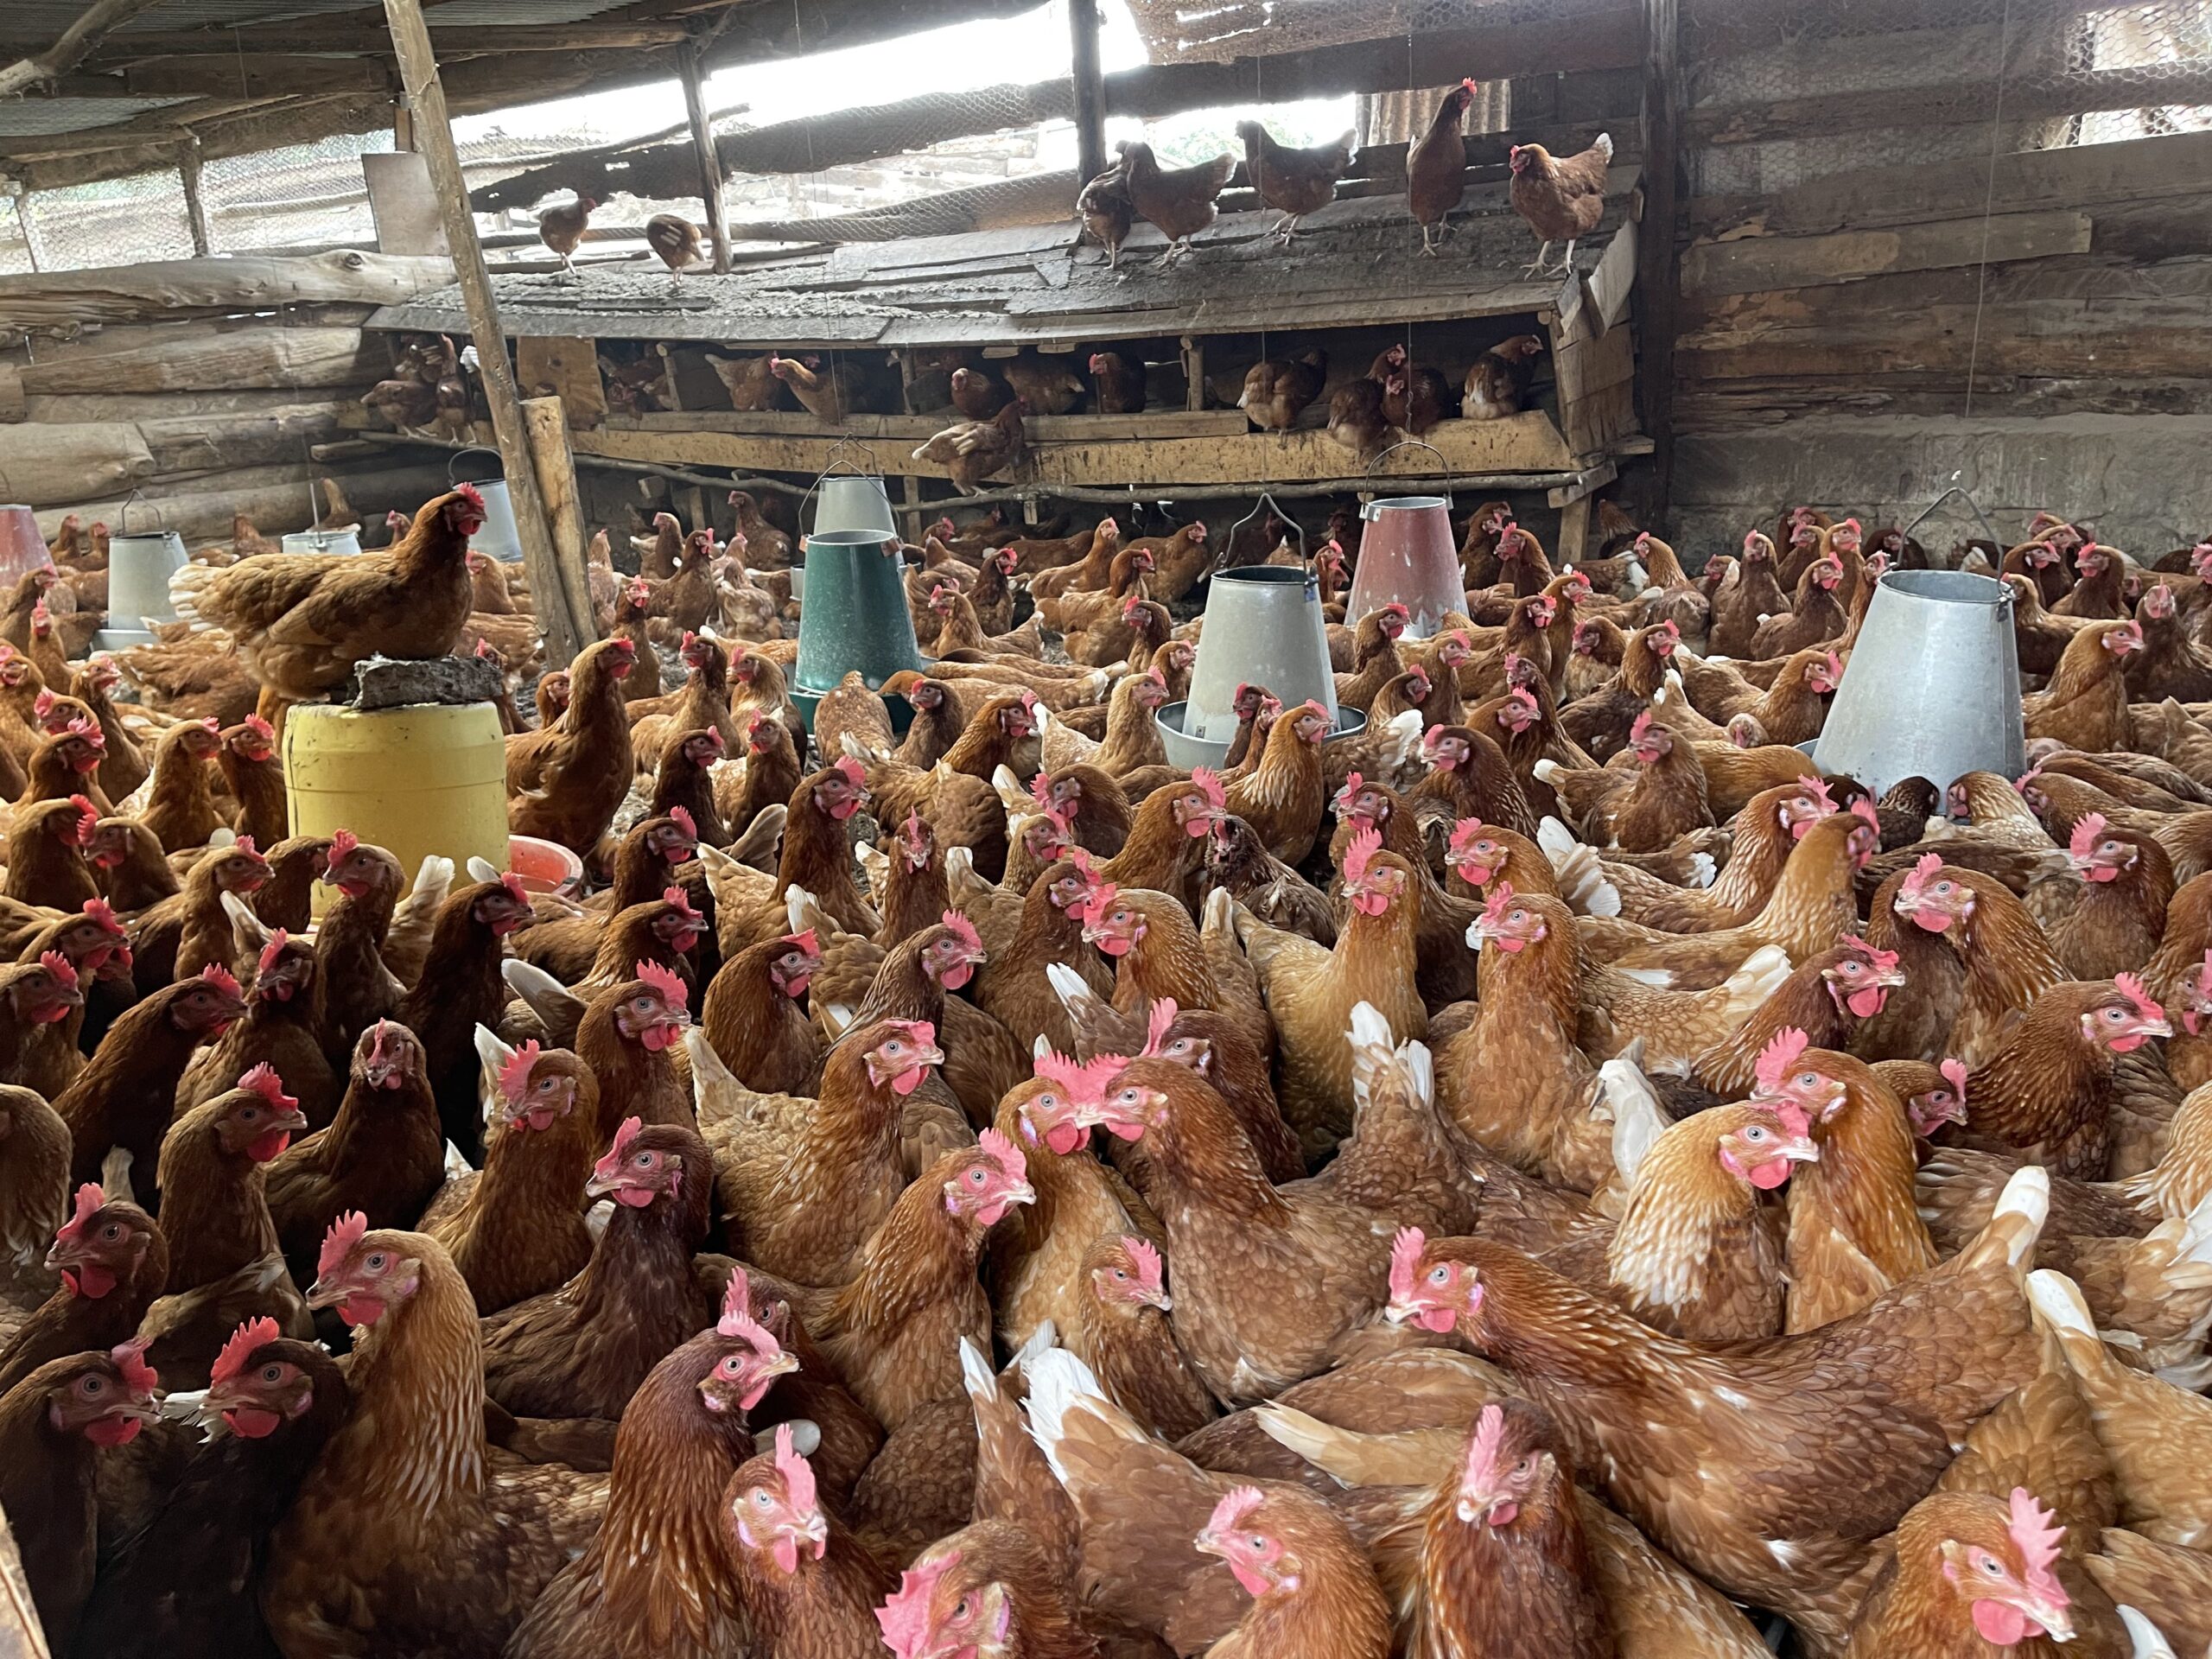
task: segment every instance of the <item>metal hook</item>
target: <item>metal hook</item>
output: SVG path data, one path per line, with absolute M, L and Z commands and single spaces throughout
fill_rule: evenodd
M 1306 533 L 1293 514 L 1283 508 L 1268 493 L 1262 491 L 1258 495 L 1251 511 L 1231 524 L 1223 537 L 1221 549 L 1202 578 L 1210 578 L 1218 568 L 1219 559 L 1225 557 L 1237 531 L 1258 516 L 1263 507 L 1271 510 L 1297 539 L 1301 563 L 1307 561 Z
M 134 502 L 143 506 L 155 516 L 156 534 L 164 529 L 162 513 L 157 505 L 146 499 L 142 490 L 134 487 L 121 502 L 118 512 L 118 533 L 127 536 L 132 533 L 128 527 L 128 513 Z

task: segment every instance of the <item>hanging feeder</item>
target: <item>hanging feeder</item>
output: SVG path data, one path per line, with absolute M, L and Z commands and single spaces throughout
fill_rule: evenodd
M 1364 528 L 1345 613 L 1354 619 L 1393 602 L 1404 605 L 1409 617 L 1405 638 L 1428 639 L 1439 630 L 1446 614 L 1465 607 L 1460 566 L 1450 523 L 1452 503 L 1449 494 L 1384 498 L 1368 501 L 1360 508 Z M 1410 447 L 1428 449 L 1443 464 L 1442 453 L 1421 440 L 1409 439 L 1389 446 L 1375 457 L 1369 472 L 1394 449 Z
M 873 689 L 902 670 L 925 671 L 928 665 L 918 647 L 906 598 L 900 538 L 880 470 L 865 446 L 853 445 L 875 470 L 840 470 L 836 450 L 799 505 L 803 524 L 807 500 L 820 495 L 812 531 L 803 532 L 800 545 L 807 574 L 791 696 L 810 727 L 820 698 L 855 670 Z M 894 730 L 911 723 L 912 709 L 902 702 L 891 707 Z
M 1188 701 L 1162 707 L 1154 716 L 1169 763 L 1183 768 L 1221 766 L 1240 724 L 1233 703 L 1239 684 L 1262 685 L 1288 709 L 1311 699 L 1329 713 L 1335 738 L 1364 728 L 1365 715 L 1338 708 L 1317 579 L 1306 557 L 1306 532 L 1264 492 L 1250 512 L 1230 528 L 1224 546 L 1264 507 L 1273 509 L 1298 538 L 1301 563 L 1296 567 L 1262 565 L 1218 572 L 1211 577 Z

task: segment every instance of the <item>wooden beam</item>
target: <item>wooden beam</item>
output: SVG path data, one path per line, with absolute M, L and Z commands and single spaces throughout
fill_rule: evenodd
M 1100 46 L 1100 19 L 1095 0 L 1069 0 L 1071 95 L 1078 148 L 1077 175 L 1086 181 L 1105 170 L 1107 153 L 1104 133 L 1105 103 Z
M 1664 526 L 1671 493 L 1673 463 L 1673 359 L 1679 323 L 1680 270 L 1675 251 L 1680 157 L 1680 23 L 1676 0 L 1645 0 L 1645 49 L 1640 119 L 1643 186 L 1635 297 L 1638 310 L 1640 398 L 1643 431 L 1653 440 L 1654 512 Z
M 0 98 L 16 98 L 67 72 L 86 58 L 105 35 L 130 18 L 158 3 L 160 0 L 97 0 L 45 50 L 26 55 L 11 64 L 0 67 Z
M 213 251 L 211 233 L 202 194 L 202 160 L 197 136 L 188 137 L 180 157 L 179 173 L 195 257 L 208 257 Z
M 1887 97 L 1867 99 L 1796 98 L 1694 111 L 1686 118 L 1685 134 L 1691 143 L 1718 145 L 1764 142 L 1889 129 L 1896 126 L 1900 103 L 1908 103 L 1915 127 L 1987 124 L 1995 82 L 1986 75 L 1970 82 L 1899 88 Z M 2149 68 L 2118 68 L 2069 75 L 2007 79 L 2004 88 L 2008 103 L 2043 118 L 2094 111 L 2212 103 L 2212 59 L 2193 58 Z
M 586 536 L 563 401 L 556 396 L 527 399 L 521 404 L 537 483 L 545 503 L 556 557 L 560 585 L 555 592 L 574 631 L 587 640 L 596 637 L 585 562 Z
M 409 300 L 452 282 L 453 268 L 445 259 L 406 258 L 343 250 L 302 258 L 246 257 L 148 262 L 140 265 L 0 276 L 0 337 L 97 323 L 126 322 L 148 318 L 238 313 L 322 302 L 390 304 Z
M 730 242 L 721 191 L 722 174 L 704 96 L 701 45 L 695 41 L 685 45 L 680 55 L 680 76 L 689 121 L 690 143 L 711 243 L 714 270 L 727 275 L 731 268 Z
M 219 56 L 160 58 L 133 63 L 115 81 L 116 95 L 137 98 L 178 95 L 245 97 L 294 95 L 310 84 L 322 90 L 389 91 L 391 81 L 389 66 L 372 60 L 255 51 L 227 60 Z
M 2085 253 L 2091 247 L 2092 219 L 2085 212 L 1999 214 L 1984 219 L 1843 232 L 1829 236 L 1749 238 L 1724 243 L 1701 243 L 1688 250 L 1680 264 L 1682 291 L 1694 296 L 1744 294 L 1849 282 L 1872 275 Z
M 481 381 L 490 410 L 533 593 L 548 601 L 543 616 L 549 667 L 565 667 L 588 640 L 564 606 L 550 603 L 564 591 L 557 556 L 537 479 L 522 410 L 449 122 L 443 90 L 419 0 L 383 0 L 406 99 L 416 119 L 416 145 L 425 156 L 443 214 L 453 264 L 468 315 Z

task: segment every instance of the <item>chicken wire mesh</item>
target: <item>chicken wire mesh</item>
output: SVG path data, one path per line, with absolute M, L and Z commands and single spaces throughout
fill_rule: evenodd
M 2017 150 L 2110 142 L 2212 127 L 2212 0 L 2152 0 L 2152 3 L 2113 4 L 2106 0 L 1969 0 L 1943 6 L 1938 25 L 1910 0 L 1792 0 L 1758 9 L 1753 23 L 1740 0 L 1689 0 L 1681 16 L 1688 109 L 1749 112 L 1802 99 L 1877 100 L 1899 115 L 1895 122 L 1848 122 L 1815 136 L 1707 145 L 1693 154 L 1693 186 L 1698 194 L 1752 194 L 1788 188 L 1833 172 Z M 1916 96 L 1986 99 L 1987 120 L 1931 124 L 1910 119 Z

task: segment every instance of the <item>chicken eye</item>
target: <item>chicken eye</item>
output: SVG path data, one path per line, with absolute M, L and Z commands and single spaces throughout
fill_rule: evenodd
M 1112 1271 L 1114 1278 L 1117 1281 L 1125 1281 L 1128 1279 L 1128 1275 L 1126 1270 L 1116 1267 Z
M 2102 1011 L 2103 1016 L 2108 1022 L 2115 1024 L 2120 1023 L 2125 1017 L 2123 1010 L 2116 1007 L 2108 1007 Z
M 951 1615 L 955 1621 L 963 1621 L 969 1617 L 970 1610 L 970 1599 L 963 1596 L 957 1603 Z
M 1817 1073 L 1808 1071 L 1799 1074 L 1796 1080 L 1798 1086 L 1809 1088 L 1816 1085 L 1820 1080 Z
M 1448 1266 L 1440 1264 L 1431 1270 L 1427 1281 L 1433 1286 L 1441 1287 L 1447 1285 L 1450 1279 L 1450 1270 Z
M 1855 961 L 1848 961 L 1841 965 L 1840 971 L 1847 975 L 1856 976 L 1864 972 L 1864 965 Z
M 897 1039 L 892 1039 L 884 1044 L 880 1052 L 887 1056 L 896 1058 L 905 1052 L 903 1042 Z
M 639 1153 L 632 1161 L 635 1167 L 641 1169 L 651 1169 L 657 1161 L 655 1154 L 650 1151 Z
M 1530 1472 L 1533 1467 L 1533 1454 L 1524 1454 L 1515 1465 L 1516 1474 L 1525 1474 Z
M 105 1379 L 99 1376 L 88 1374 L 79 1379 L 79 1393 L 87 1397 L 97 1397 L 105 1391 Z
M 1515 923 L 1522 923 L 1527 920 L 1527 912 L 1523 910 L 1517 909 L 1510 913 L 1509 919 Z
M 273 1363 L 263 1368 L 261 1375 L 263 1381 L 273 1384 L 281 1380 L 282 1368 L 280 1364 Z
M 104 1241 L 113 1242 L 122 1238 L 122 1230 L 117 1223 L 110 1222 L 103 1227 L 100 1236 Z
M 1952 889 L 1952 884 L 1947 880 L 1936 883 L 1931 891 L 1938 895 L 1948 894 Z
M 374 1274 L 379 1274 L 385 1270 L 389 1260 L 384 1252 L 379 1251 L 372 1253 L 365 1257 L 363 1264 L 366 1271 Z
M 1764 1141 L 1768 1137 L 1768 1132 L 1764 1128 L 1756 1125 L 1748 1127 L 1745 1132 L 1745 1140 L 1754 1142 Z
M 772 1498 L 766 1490 L 755 1488 L 753 1493 L 753 1497 L 755 1507 L 765 1510 L 772 1507 Z
M 988 1178 L 985 1171 L 980 1168 L 970 1170 L 969 1177 L 970 1184 L 980 1188 L 985 1185 Z
M 261 1116 L 260 1109 L 250 1105 L 240 1108 L 239 1116 L 242 1121 L 248 1122 L 255 1122 Z
M 556 1079 L 551 1076 L 547 1076 L 537 1080 L 535 1085 L 536 1091 L 542 1095 L 550 1095 L 555 1089 Z
M 1981 1569 L 1985 1574 L 1993 1579 L 2004 1577 L 2004 1570 L 2001 1563 L 1993 1557 L 1985 1556 L 1980 1564 Z

